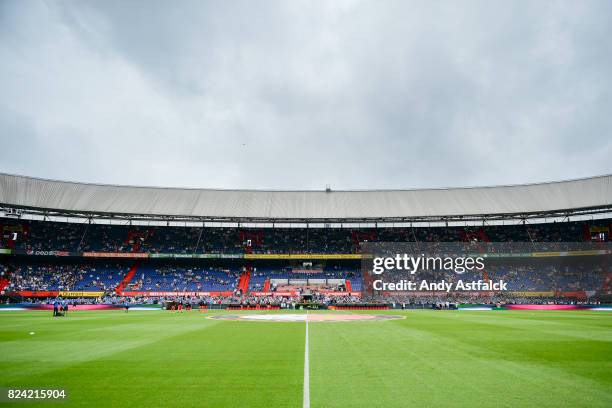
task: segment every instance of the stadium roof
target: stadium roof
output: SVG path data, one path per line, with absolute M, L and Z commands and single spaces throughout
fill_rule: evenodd
M 533 184 L 459 188 L 398 190 L 332 191 L 278 191 L 165 188 L 94 184 L 51 180 L 0 173 L 0 205 L 5 208 L 17 208 L 23 211 L 42 214 L 75 214 L 89 216 L 216 221 L 316 222 L 335 221 L 363 221 L 456 220 L 482 218 L 510 218 L 552 215 L 569 215 L 575 213 L 592 213 L 608 211 L 612 208 L 612 175 L 565 181 Z

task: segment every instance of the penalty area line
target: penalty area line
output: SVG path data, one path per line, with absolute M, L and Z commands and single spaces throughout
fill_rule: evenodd
M 309 331 L 308 314 L 308 310 L 306 313 L 306 330 L 305 345 L 304 368 L 304 372 L 303 395 L 303 408 L 310 408 L 310 398 L 309 375 Z

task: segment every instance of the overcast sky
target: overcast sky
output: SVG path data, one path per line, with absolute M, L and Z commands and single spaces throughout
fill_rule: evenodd
M 335 189 L 463 186 L 546 181 L 612 173 L 612 1 L 600 1 L 324 1 L 20 1 L 0 0 L 0 172 L 82 181 L 126 184 L 234 188 L 321 189 L 328 183 Z

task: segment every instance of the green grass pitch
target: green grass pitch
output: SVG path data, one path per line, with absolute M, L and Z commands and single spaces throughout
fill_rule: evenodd
M 381 312 L 406 315 L 406 319 L 390 321 L 330 322 L 309 323 L 310 407 L 612 407 L 612 313 L 571 311 L 555 312 L 503 311 L 477 312 L 455 311 Z M 66 388 L 69 394 L 68 400 L 61 403 L 0 403 L 0 406 L 127 407 L 302 407 L 304 367 L 305 323 L 224 321 L 207 319 L 195 310 L 182 315 L 159 311 L 150 312 L 93 311 L 72 313 L 66 318 L 52 318 L 50 312 L 1 312 L 0 317 L 0 387 L 21 388 Z

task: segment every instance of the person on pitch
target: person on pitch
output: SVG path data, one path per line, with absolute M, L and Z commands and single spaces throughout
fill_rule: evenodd
M 58 299 L 56 298 L 53 303 L 53 316 L 56 317 L 58 316 L 60 303 Z

